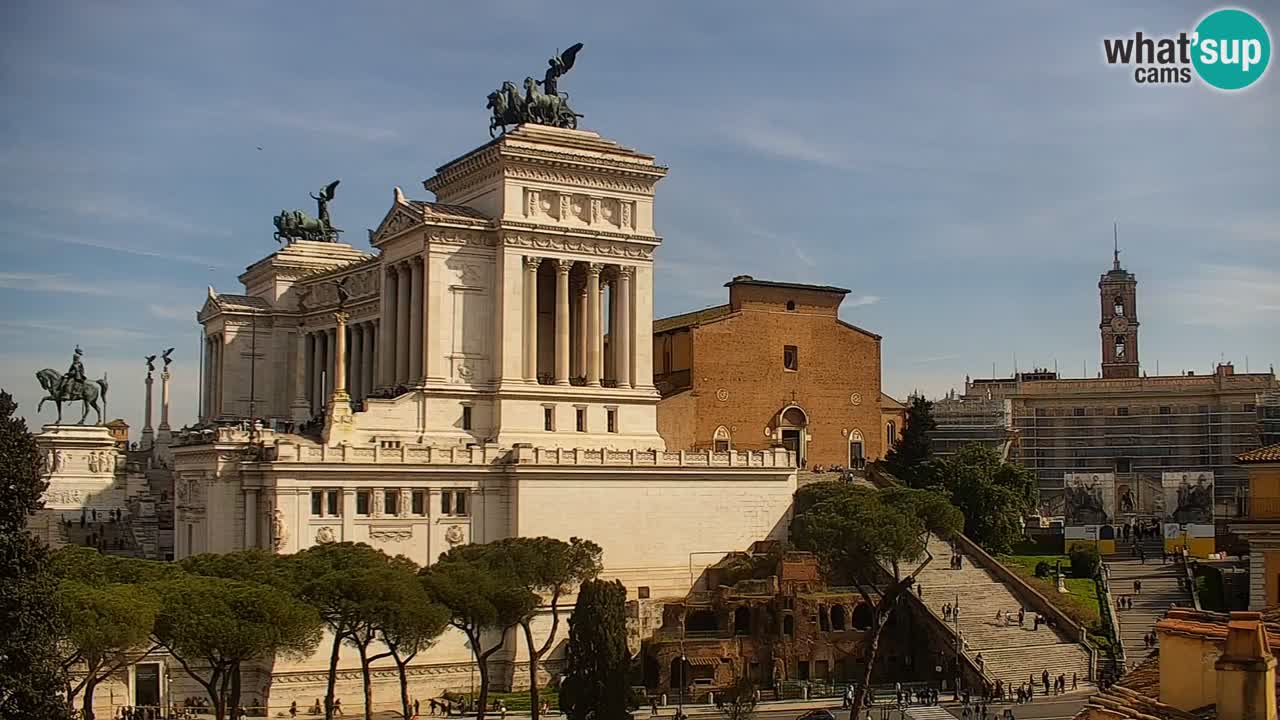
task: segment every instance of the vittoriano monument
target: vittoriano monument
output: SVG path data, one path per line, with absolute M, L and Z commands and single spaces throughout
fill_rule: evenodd
M 64 375 L 49 367 L 36 373 L 37 380 L 48 395 L 40 400 L 37 411 L 41 410 L 45 401 L 51 401 L 56 404 L 58 415 L 55 424 L 62 424 L 62 406 L 64 402 L 82 401 L 82 416 L 78 424 L 84 425 L 90 406 L 97 412 L 98 424 L 102 424 L 108 386 L 106 375 L 90 384 L 87 380 L 81 359 L 83 352 L 77 345 L 68 371 Z M 102 401 L 102 407 L 97 403 L 100 397 Z
M 486 107 L 492 111 L 490 130 L 491 137 L 495 136 L 495 131 L 500 128 L 504 134 L 508 126 L 530 123 L 577 129 L 577 121 L 582 115 L 575 113 L 568 104 L 568 94 L 558 92 L 558 79 L 573 67 L 577 54 L 583 47 L 583 43 L 578 43 L 551 58 L 543 80 L 538 82 L 532 77 L 526 77 L 523 84 L 524 92 L 523 97 L 516 85 L 509 81 L 503 82 L 499 89 L 489 94 Z
M 312 199 L 317 201 L 317 217 L 312 217 L 302 210 L 284 210 L 272 219 L 276 230 L 273 238 L 278 242 L 285 244 L 301 240 L 325 242 L 337 242 L 340 229 L 334 227 L 331 222 L 328 206 L 333 199 L 340 180 L 335 180 L 320 190 L 319 195 L 311 194 Z

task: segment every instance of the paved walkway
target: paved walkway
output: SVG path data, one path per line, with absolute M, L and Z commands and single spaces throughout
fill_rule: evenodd
M 1192 598 L 1178 581 L 1185 574 L 1182 566 L 1169 559 L 1168 563 L 1162 562 L 1162 539 L 1142 541 L 1145 563 L 1141 561 L 1128 543 L 1117 541 L 1117 554 L 1105 560 L 1111 577 L 1110 590 L 1118 602 L 1121 597 L 1132 598 L 1134 609 L 1118 609 L 1121 637 L 1128 664 L 1132 667 L 1151 653 L 1143 642 L 1143 637 L 1153 629 L 1154 625 L 1174 603 L 1185 607 L 1192 605 Z M 1141 583 L 1141 593 L 1136 593 L 1134 589 L 1135 580 Z
M 1065 674 L 1068 690 L 1075 675 L 1081 687 L 1088 686 L 1089 654 L 1084 648 L 1045 625 L 1033 630 L 1034 613 L 1028 610 L 1023 627 L 1017 626 L 1016 617 L 1021 604 L 1011 590 L 965 556 L 960 569 L 951 569 L 952 550 L 946 542 L 934 538 L 928 545 L 933 560 L 918 577 L 923 599 L 930 609 L 941 617 L 944 604 L 960 605 L 959 619 L 948 624 L 953 628 L 958 627 L 966 647 L 966 654 L 976 660 L 981 653 L 985 671 L 993 677 L 1015 687 L 1032 678 L 1041 692 L 1041 673 L 1047 669 L 1052 679 Z M 1013 624 L 996 622 L 997 610 L 1014 617 Z

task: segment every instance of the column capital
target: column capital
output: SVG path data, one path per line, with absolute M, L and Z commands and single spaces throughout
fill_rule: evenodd
M 563 275 L 567 275 L 570 271 L 575 263 L 575 260 L 565 259 L 555 259 L 554 262 L 557 273 Z
M 333 317 L 338 327 L 344 327 L 347 323 L 350 317 L 350 313 L 343 311 L 339 311 L 334 313 Z
M 586 273 L 590 276 L 594 276 L 599 277 L 605 267 L 602 263 L 588 262 L 586 265 Z
M 630 280 L 634 275 L 634 266 L 619 265 L 617 268 L 617 273 L 620 278 Z
M 543 262 L 543 258 L 535 256 L 524 256 L 523 259 L 524 269 L 529 270 L 536 271 Z

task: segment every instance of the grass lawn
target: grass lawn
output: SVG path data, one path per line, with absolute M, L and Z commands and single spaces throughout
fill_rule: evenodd
M 500 699 L 504 702 L 508 710 L 514 712 L 528 712 L 530 708 L 530 698 L 527 690 L 513 693 L 502 693 L 490 692 L 489 701 L 493 702 Z M 546 701 L 554 711 L 558 707 L 558 693 L 556 689 L 548 688 L 542 688 L 540 692 L 540 699 Z
M 1075 621 L 1092 630 L 1099 628 L 1101 621 L 1094 580 L 1090 579 L 1065 577 L 1065 586 L 1069 593 L 1058 593 L 1053 577 L 1037 578 L 1034 571 L 1038 563 L 1045 562 L 1052 568 L 1061 560 L 1064 576 L 1070 573 L 1070 559 L 1065 555 L 1000 555 L 998 560 L 1044 595 L 1047 599 Z

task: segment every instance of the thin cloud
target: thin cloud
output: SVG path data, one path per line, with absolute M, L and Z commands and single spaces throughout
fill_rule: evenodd
M 33 332 L 75 336 L 77 338 L 101 340 L 134 340 L 157 337 L 149 332 L 126 328 L 112 327 L 88 327 L 67 325 L 55 322 L 39 321 L 6 321 L 0 321 L 0 334 L 23 335 Z
M 55 243 L 106 250 L 133 256 L 153 258 L 202 266 L 208 268 L 228 268 L 234 266 L 224 261 L 208 257 L 167 250 L 160 250 L 129 245 L 100 239 L 48 233 L 41 231 L 21 227 L 15 234 L 24 235 Z
M 184 305 L 168 305 L 148 304 L 148 311 L 153 315 L 162 319 L 177 320 L 188 320 L 192 319 L 195 313 L 195 308 Z
M 1177 310 L 1169 315 L 1184 325 L 1216 327 L 1247 328 L 1276 327 L 1280 322 L 1280 270 L 1258 266 L 1214 265 L 1199 268 L 1196 275 L 1174 283 L 1157 301 L 1171 304 Z
M 881 301 L 881 297 L 874 295 L 861 295 L 847 300 L 843 303 L 845 307 L 859 307 L 877 304 Z
M 89 284 L 66 275 L 35 273 L 0 272 L 0 288 L 30 292 L 51 293 L 67 293 L 103 296 L 114 296 L 119 294 L 112 289 Z

